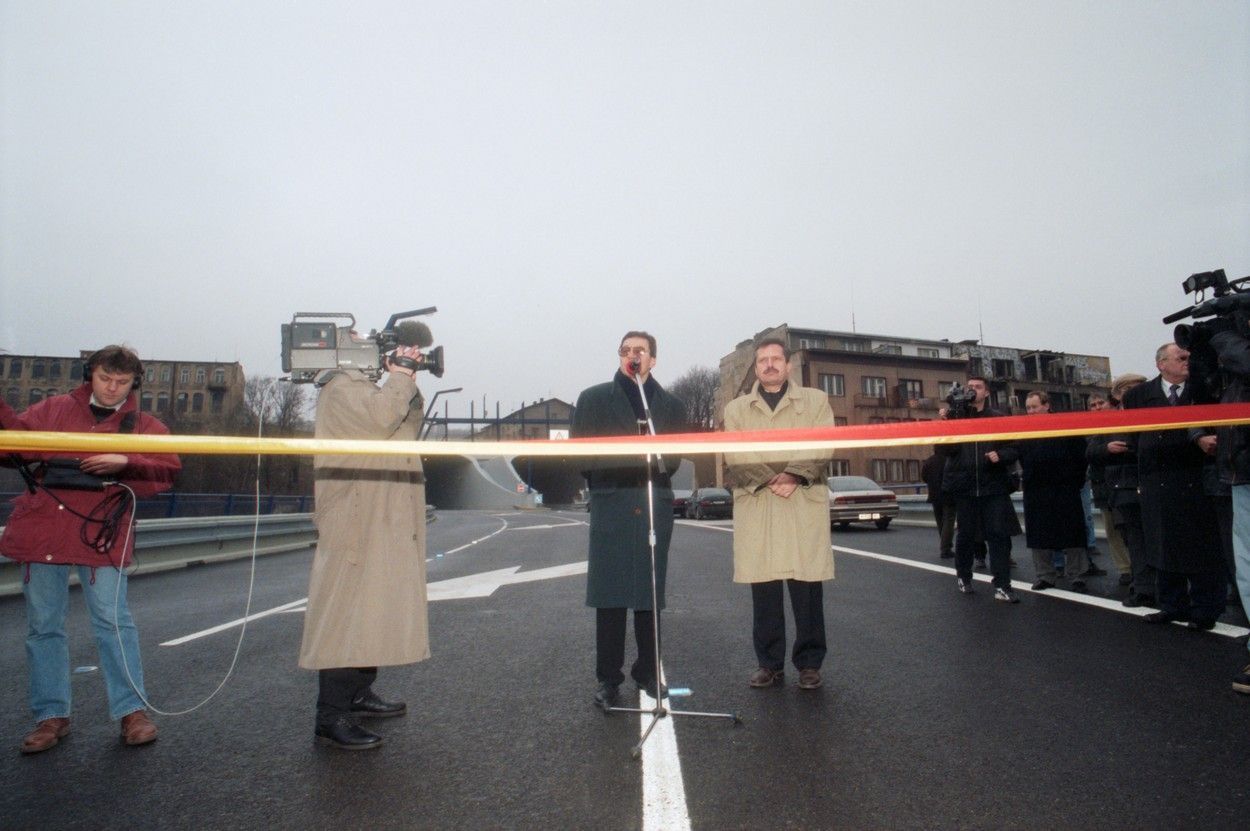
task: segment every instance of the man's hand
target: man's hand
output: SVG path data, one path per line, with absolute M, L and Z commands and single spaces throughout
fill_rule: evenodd
M 999 454 L 996 451 L 992 450 L 984 454 L 986 459 L 991 463 L 997 464 L 1000 460 Z
M 1217 437 L 1213 435 L 1205 435 L 1197 438 L 1197 445 L 1206 455 L 1214 455 L 1217 450 Z
M 767 486 L 774 494 L 782 498 L 788 498 L 792 495 L 799 485 L 799 479 L 790 473 L 782 472 L 774 476 L 768 481 Z
M 421 361 L 421 354 L 420 347 L 414 346 L 401 346 L 394 350 L 393 355 L 388 355 L 386 359 L 386 367 L 389 372 L 404 374 L 411 378 L 416 376 L 415 370 L 393 363 L 393 358 L 405 357 L 417 362 Z
M 80 464 L 80 470 L 95 475 L 106 476 L 118 473 L 126 467 L 129 461 L 127 456 L 119 454 L 101 454 L 84 458 Z
M 1107 443 L 1106 448 L 1107 452 L 1111 454 L 1120 454 L 1128 452 L 1129 448 L 1127 442 L 1119 440 L 1115 440 Z

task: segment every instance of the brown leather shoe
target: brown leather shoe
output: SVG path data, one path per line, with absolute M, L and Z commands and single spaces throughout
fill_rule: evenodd
M 67 716 L 48 719 L 38 722 L 34 730 L 23 738 L 20 750 L 24 754 L 32 754 L 47 750 L 58 744 L 59 740 L 70 732 L 70 720 Z
M 157 737 L 157 728 L 144 709 L 125 715 L 121 720 L 121 736 L 125 744 L 129 746 L 136 746 L 153 742 Z
M 784 679 L 784 670 L 773 670 L 761 667 L 753 673 L 748 682 L 750 687 L 757 688 L 765 688 L 781 684 Z
M 819 669 L 810 668 L 800 670 L 799 677 L 798 688 L 805 690 L 812 690 L 820 688 L 823 684 Z

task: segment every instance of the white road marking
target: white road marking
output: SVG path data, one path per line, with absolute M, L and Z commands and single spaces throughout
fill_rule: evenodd
M 1012 587 L 1021 592 L 1049 596 L 1067 601 L 1096 607 L 1124 614 L 1142 617 L 1156 610 L 1146 607 L 1129 608 L 1122 605 L 1119 601 L 1060 589 L 1048 589 L 1044 591 L 1034 591 L 1028 582 L 1013 580 Z M 832 550 L 845 553 L 951 576 L 955 576 L 955 571 L 952 567 L 836 545 L 831 545 Z M 1250 629 L 1218 622 L 1210 632 L 1232 638 L 1242 637 L 1250 633 Z M 732 532 L 732 527 L 703 524 L 694 522 L 681 522 L 696 527 Z M 974 572 L 974 580 L 989 584 L 993 578 L 989 575 Z M 1185 625 L 1182 621 L 1174 625 Z
M 1055 588 L 1042 591 L 1033 591 L 1031 584 L 1024 581 L 1013 580 L 1010 585 L 1018 591 L 1038 595 L 1044 595 L 1071 602 L 1087 605 L 1134 616 L 1142 617 L 1157 610 L 1145 607 L 1129 608 L 1123 606 L 1119 601 Z M 834 545 L 833 550 L 868 558 L 944 574 L 955 577 L 955 568 L 931 563 L 921 562 L 895 556 Z M 1234 638 L 1250 633 L 1249 629 L 1217 622 L 1212 633 Z M 973 573 L 974 580 L 989 584 L 993 578 L 988 574 Z
M 555 524 L 547 524 L 520 526 L 511 527 L 509 530 L 516 531 L 521 531 L 543 529 L 550 529 L 585 526 L 587 523 L 574 521 L 565 523 Z
M 244 623 L 291 610 L 306 603 L 307 597 L 295 601 L 222 624 L 172 640 L 161 643 L 160 646 L 177 646 L 187 642 L 233 628 Z
M 447 551 L 442 554 L 444 556 L 456 553 L 478 544 L 495 536 L 502 532 L 508 528 L 508 521 L 502 517 L 495 517 L 501 520 L 501 526 L 493 532 L 456 548 Z M 432 561 L 437 558 L 427 558 L 427 563 Z
M 645 831 L 687 831 L 691 827 L 674 724 L 676 717 L 668 716 L 659 720 L 642 748 L 642 782 L 643 804 L 642 827 Z M 653 709 L 656 701 L 641 690 L 639 709 Z M 640 719 L 640 735 L 645 732 L 653 717 L 643 713 Z

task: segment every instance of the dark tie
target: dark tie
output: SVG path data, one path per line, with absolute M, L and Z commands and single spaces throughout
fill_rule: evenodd
M 1168 397 L 1169 405 L 1175 405 L 1178 403 L 1179 397 L 1178 393 L 1180 386 L 1176 384 L 1172 384 L 1170 387 L 1170 391 Z

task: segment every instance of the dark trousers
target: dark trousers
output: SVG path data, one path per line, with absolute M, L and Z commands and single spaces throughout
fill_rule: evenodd
M 1158 570 L 1158 604 L 1161 611 L 1196 621 L 1213 621 L 1218 619 L 1225 609 L 1227 593 L 1227 578 L 1222 572 L 1187 574 L 1163 570 Z
M 992 517 L 986 515 L 997 509 L 990 501 L 1007 498 L 1000 496 L 986 497 L 971 497 L 957 499 L 957 527 L 955 551 L 955 565 L 957 576 L 970 581 L 972 577 L 974 554 L 978 559 L 982 556 L 980 543 L 983 541 L 988 551 L 990 569 L 995 587 L 1010 588 L 1010 565 L 1011 537 L 996 525 L 1000 524 Z
M 349 667 L 343 668 L 321 669 L 318 676 L 319 683 L 316 710 L 316 723 L 318 727 L 329 727 L 341 716 L 349 715 L 353 701 L 368 690 L 378 675 L 377 667 L 361 668 Z
M 626 619 L 628 610 L 624 608 L 598 608 L 596 612 L 596 677 L 599 682 L 618 685 L 625 679 L 622 670 L 624 660 Z M 634 610 L 634 630 L 638 656 L 631 669 L 631 677 L 642 686 L 652 687 L 657 675 L 655 665 L 656 634 L 651 610 Z
M 940 555 L 950 557 L 953 553 L 953 544 L 955 535 L 956 519 L 956 510 L 954 502 L 946 501 L 939 501 L 932 504 L 935 521 L 940 537 Z
M 1158 596 L 1157 570 L 1146 562 L 1145 544 L 1139 503 L 1116 506 L 1115 511 L 1124 540 L 1129 552 L 1132 579 L 1131 590 L 1133 594 L 1154 597 Z
M 819 669 L 827 652 L 823 605 L 823 584 L 818 581 L 802 581 L 790 579 L 784 582 L 788 588 L 796 630 L 792 653 L 792 662 L 797 669 Z M 776 671 L 783 670 L 786 644 L 783 581 L 778 580 L 751 584 L 753 607 L 753 642 L 759 666 Z

